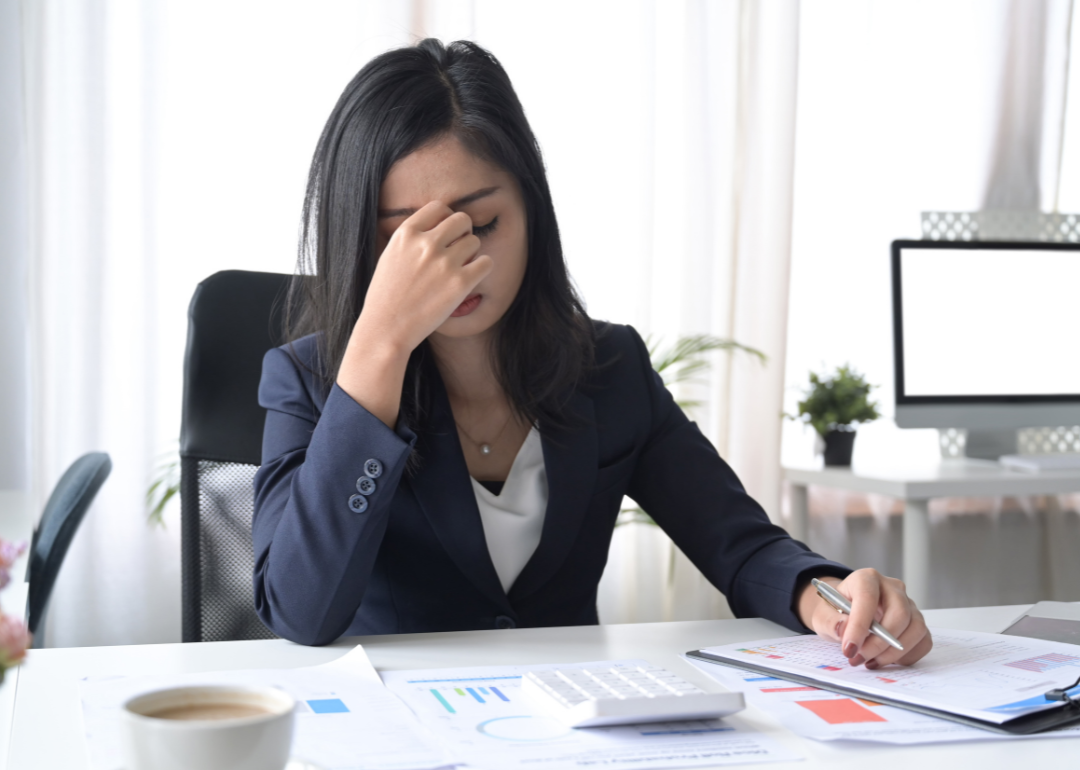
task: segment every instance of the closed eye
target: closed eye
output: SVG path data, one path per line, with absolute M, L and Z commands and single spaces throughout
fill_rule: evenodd
M 480 226 L 475 226 L 472 231 L 475 236 L 480 237 L 486 236 L 496 229 L 498 222 L 498 216 L 496 216 L 487 224 Z

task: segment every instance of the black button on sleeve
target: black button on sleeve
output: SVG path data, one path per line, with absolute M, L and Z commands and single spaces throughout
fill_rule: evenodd
M 349 497 L 349 506 L 352 511 L 356 513 L 363 513 L 367 510 L 368 504 L 367 497 L 357 494 Z
M 373 479 L 367 476 L 363 476 L 357 479 L 356 486 L 357 490 L 361 495 L 368 496 L 374 493 L 376 488 L 376 485 Z
M 383 473 L 383 467 L 380 461 L 376 459 L 368 459 L 364 465 L 364 470 L 366 475 L 373 479 L 377 478 Z
M 501 629 L 512 629 L 517 627 L 515 621 L 507 616 L 501 615 L 496 617 L 495 621 L 496 628 Z

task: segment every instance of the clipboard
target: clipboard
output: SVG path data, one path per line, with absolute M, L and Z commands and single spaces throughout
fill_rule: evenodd
M 940 709 L 933 708 L 881 696 L 877 693 L 868 693 L 858 689 L 795 674 L 740 659 L 729 658 L 703 650 L 693 650 L 686 653 L 687 657 L 707 663 L 756 672 L 772 677 L 853 697 L 867 699 L 887 705 L 1006 735 L 1028 735 L 1066 726 L 1080 721 L 1080 700 L 1074 699 L 1062 702 L 1060 707 L 1017 717 L 999 724 Z

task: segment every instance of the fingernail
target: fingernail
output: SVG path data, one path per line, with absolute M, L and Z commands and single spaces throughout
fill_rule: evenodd
M 857 655 L 849 660 L 850 665 L 855 666 L 859 666 L 864 662 L 864 658 L 860 655 Z
M 857 646 L 853 643 L 849 643 L 843 647 L 843 654 L 848 658 L 852 658 L 857 652 Z
M 835 631 L 837 638 L 841 638 L 843 635 L 843 627 L 844 625 L 842 620 L 836 624 Z
M 878 669 L 880 664 L 875 660 L 871 660 L 866 663 L 866 668 L 872 670 Z

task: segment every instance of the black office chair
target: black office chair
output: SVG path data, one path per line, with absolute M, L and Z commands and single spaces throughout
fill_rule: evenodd
M 198 285 L 189 308 L 189 328 L 185 361 L 181 451 L 182 633 L 185 642 L 275 638 L 254 612 L 252 543 L 253 477 L 261 461 L 261 446 L 265 413 L 256 400 L 265 351 L 281 343 L 282 312 L 289 275 L 241 271 L 220 271 Z
M 54 488 L 47 502 L 40 521 L 33 534 L 30 552 L 28 598 L 28 629 L 33 635 L 32 647 L 43 648 L 46 610 L 59 572 L 70 545 L 87 511 L 112 469 L 110 455 L 100 452 L 84 454 L 68 468 Z

